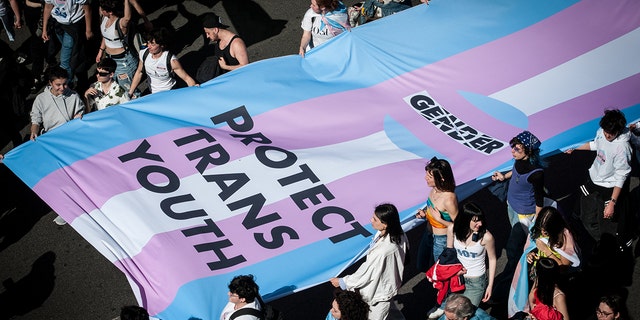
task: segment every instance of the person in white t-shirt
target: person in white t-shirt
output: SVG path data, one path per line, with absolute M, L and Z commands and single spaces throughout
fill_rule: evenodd
M 194 79 L 188 75 L 181 65 L 177 57 L 167 50 L 168 44 L 168 32 L 165 28 L 153 29 L 149 35 L 147 44 L 147 48 L 140 52 L 140 62 L 134 76 L 129 92 L 129 96 L 133 97 L 134 91 L 140 83 L 144 72 L 147 75 L 151 93 L 155 93 L 172 89 L 176 83 L 176 79 L 171 75 L 174 73 L 184 81 L 189 86 L 193 86 L 197 85 Z
M 303 18 L 301 26 L 303 30 L 299 51 L 299 54 L 304 57 L 305 53 L 309 50 L 318 46 L 350 28 L 349 26 L 347 10 L 343 3 L 337 0 L 311 0 L 311 4 Z

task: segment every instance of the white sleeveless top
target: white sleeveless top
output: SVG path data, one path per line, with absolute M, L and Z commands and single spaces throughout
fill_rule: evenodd
M 176 79 L 172 78 L 167 66 L 167 57 L 170 53 L 167 51 L 163 51 L 160 57 L 156 59 L 152 58 L 152 54 L 148 54 L 146 61 L 142 61 L 144 57 L 145 50 L 149 49 L 145 49 L 140 52 L 140 59 L 144 66 L 147 75 L 151 91 L 153 93 L 170 90 L 176 83 Z M 176 60 L 175 55 L 171 54 L 170 60 Z
M 480 240 L 477 242 L 472 242 L 470 246 L 465 247 L 465 243 L 455 239 L 454 242 L 454 247 L 456 250 L 458 259 L 462 264 L 467 271 L 467 273 L 463 276 L 468 277 L 478 277 L 484 275 L 486 272 L 486 266 L 485 261 L 486 251 L 484 247 L 480 244 Z
M 100 28 L 103 37 L 105 42 L 105 45 L 109 48 L 123 48 L 122 42 L 118 35 L 115 27 L 118 22 L 117 20 L 109 27 L 106 26 L 108 19 L 107 17 L 103 17 Z

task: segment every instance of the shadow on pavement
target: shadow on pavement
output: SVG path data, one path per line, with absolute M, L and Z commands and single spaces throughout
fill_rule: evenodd
M 4 192 L 0 192 L 0 251 L 2 251 L 18 241 L 31 230 L 38 221 L 51 210 L 43 201 L 4 165 L 0 165 L 0 181 L 2 181 Z
M 5 279 L 2 283 L 5 289 L 0 295 L 0 319 L 9 319 L 17 315 L 24 315 L 42 305 L 52 293 L 55 283 L 55 278 L 54 274 L 55 270 L 54 263 L 56 259 L 56 254 L 50 251 L 45 253 L 41 256 L 33 263 L 31 271 L 23 278 L 15 282 L 11 279 Z

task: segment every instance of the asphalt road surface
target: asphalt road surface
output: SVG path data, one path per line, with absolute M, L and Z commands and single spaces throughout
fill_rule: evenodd
M 58 226 L 52 222 L 55 214 L 5 167 L 0 164 L 0 290 L 0 319 L 116 319 L 122 305 L 137 304 L 124 275 L 104 258 L 69 226 Z M 208 12 L 215 12 L 247 42 L 250 62 L 297 53 L 301 34 L 300 21 L 309 4 L 308 0 L 285 0 L 165 1 L 140 0 L 154 25 L 171 25 L 176 31 L 179 56 L 186 70 L 193 76 L 199 63 L 208 53 L 198 18 Z M 272 302 L 275 306 L 284 311 L 287 319 L 324 319 L 332 299 L 332 287 L 326 283 Z M 410 264 L 405 273 L 405 284 L 395 301 L 406 319 L 425 319 L 427 310 L 434 304 L 434 292 L 422 273 L 418 273 Z M 569 195 L 576 185 L 574 177 L 585 170 L 590 160 L 587 153 L 579 155 L 557 155 L 550 160 L 547 184 L 553 194 L 567 203 L 571 202 Z M 499 253 L 509 232 L 505 206 L 483 189 L 470 198 L 488 211 L 489 228 L 496 237 Z M 594 314 L 593 298 L 590 293 L 589 278 L 576 283 L 577 293 L 571 301 L 576 320 Z M 628 272 L 628 280 L 625 285 L 630 301 L 640 301 L 640 288 L 631 281 L 639 278 L 639 271 L 636 267 Z M 9 45 L 12 50 L 26 50 L 29 31 L 25 28 L 18 31 L 17 40 Z M 2 154 L 14 146 L 9 136 L 1 136 Z M 424 227 L 420 227 L 408 233 L 412 243 L 417 244 Z M 17 117 L 12 123 L 26 133 L 27 117 Z M 500 306 L 492 306 L 492 312 L 500 319 L 504 317 Z M 633 303 L 628 303 L 632 314 L 640 315 L 640 308 Z M 617 264 L 612 272 L 624 272 L 624 265 Z M 637 194 L 637 177 L 630 188 Z M 3 112 L 2 127 L 10 119 Z M 7 43 L 6 33 L 1 32 L 0 39 Z M 26 110 L 34 96 L 30 95 L 25 105 Z M 499 261 L 498 272 L 504 263 L 503 256 Z M 416 244 L 411 251 L 415 257 Z M 350 5 L 356 1 L 344 1 Z

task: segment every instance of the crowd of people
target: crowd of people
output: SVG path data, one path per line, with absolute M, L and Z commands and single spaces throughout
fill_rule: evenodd
M 514 319 L 570 319 L 572 290 L 567 287 L 585 265 L 598 265 L 613 252 L 628 253 L 638 233 L 636 215 L 630 208 L 628 186 L 634 148 L 638 150 L 638 123 L 628 125 L 624 114 L 617 109 L 605 110 L 593 141 L 565 152 L 570 155 L 576 150 L 595 151 L 596 157 L 584 178 L 576 205 L 568 210 L 546 204 L 545 164 L 540 157 L 541 141 L 531 132 L 523 131 L 509 141 L 514 164 L 509 172 L 495 172 L 492 176 L 495 194 L 505 201 L 510 229 L 506 247 L 507 264 L 500 274 L 496 274 L 497 251 L 494 237 L 487 227 L 487 218 L 478 204 L 467 202 L 459 208 L 454 171 L 446 159 L 432 158 L 425 167 L 425 180 L 429 191 L 424 208 L 416 212 L 416 219 L 425 219 L 425 231 L 417 245 L 416 269 L 425 273 L 438 291 L 437 305 L 424 315 L 429 319 L 493 319 L 484 309 L 500 303 L 508 304 L 508 316 Z M 171 48 L 171 30 L 154 27 L 137 0 L 99 0 L 99 32 L 94 32 L 92 6 L 88 0 L 36 1 L 0 0 L 0 20 L 11 42 L 25 23 L 31 34 L 28 58 L 32 62 L 31 83 L 36 92 L 45 87 L 35 98 L 31 111 L 30 140 L 34 139 L 88 113 L 118 105 L 145 95 L 170 90 L 180 81 L 192 86 L 249 64 L 246 43 L 214 13 L 206 13 L 201 20 L 203 34 L 215 44 L 210 59 L 204 61 L 196 77 L 188 74 Z M 401 227 L 398 210 L 392 203 L 375 206 L 370 222 L 376 231 L 363 264 L 352 274 L 328 279 L 336 289 L 326 320 L 386 320 L 394 306 L 393 300 L 402 284 L 409 247 L 407 238 Z M 302 34 L 298 54 L 303 56 L 343 32 L 362 24 L 403 10 L 411 6 L 411 0 L 367 0 L 349 7 L 336 0 L 312 0 L 301 22 Z M 262 320 L 265 306 L 252 275 L 239 275 L 229 283 L 229 300 L 219 319 Z M 613 285 L 603 289 L 594 314 L 597 319 L 629 319 L 623 297 L 615 292 Z M 83 87 L 82 74 L 87 72 L 86 42 L 95 37 L 101 37 L 94 60 L 96 65 L 95 81 Z M 121 319 L 149 319 L 142 307 L 123 307 Z M 142 29 L 136 27 L 136 14 L 143 20 Z M 149 82 L 145 93 L 140 87 L 144 78 Z M 65 224 L 59 216 L 55 223 Z M 579 240 L 577 234 L 589 235 Z

